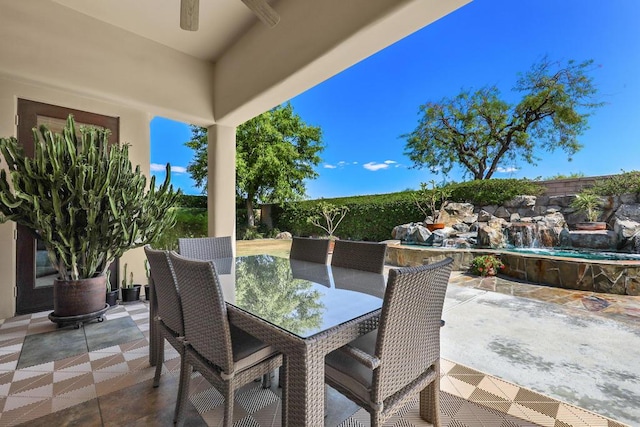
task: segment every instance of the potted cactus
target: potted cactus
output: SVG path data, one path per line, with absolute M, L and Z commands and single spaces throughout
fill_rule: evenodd
M 125 262 L 124 267 L 123 278 L 121 282 L 121 292 L 122 302 L 133 302 L 139 300 L 140 292 L 141 285 L 137 285 L 133 283 L 134 273 L 130 272 L 127 276 L 127 265 Z
M 12 220 L 27 227 L 42 240 L 52 264 L 57 269 L 57 278 L 54 282 L 54 311 L 48 316 L 52 321 L 60 323 L 96 318 L 100 319 L 105 307 L 106 272 L 110 264 L 128 250 L 151 243 L 165 228 L 174 225 L 175 219 L 170 210 L 179 194 L 170 184 L 170 168 L 167 164 L 166 180 L 157 188 L 153 177 L 147 187 L 147 180 L 138 166 L 134 169 L 128 158 L 128 145 L 108 142 L 108 130 L 91 127 L 76 127 L 73 117 L 69 115 L 64 129 L 59 133 L 53 133 L 45 125 L 33 130 L 35 153 L 33 157 L 27 157 L 17 138 L 0 138 L 0 151 L 8 172 L 0 170 L 0 222 Z
M 145 273 L 147 282 L 144 286 L 145 292 L 145 300 L 150 300 L 150 267 L 149 263 L 147 259 L 145 259 L 144 262 Z
M 111 288 L 110 279 L 110 275 L 111 271 L 107 269 L 106 274 L 106 303 L 111 307 L 117 305 L 118 293 L 118 289 L 112 290 Z

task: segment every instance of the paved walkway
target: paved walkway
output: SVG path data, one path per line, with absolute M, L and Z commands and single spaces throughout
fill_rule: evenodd
M 566 290 L 535 285 L 497 277 L 482 278 L 454 271 L 448 291 L 443 316 L 447 324 L 442 331 L 442 356 L 446 358 L 542 393 L 552 397 L 634 426 L 640 426 L 640 305 L 640 297 L 635 297 Z

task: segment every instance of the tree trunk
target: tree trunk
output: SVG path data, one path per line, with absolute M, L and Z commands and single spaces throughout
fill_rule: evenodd
M 248 196 L 246 200 L 247 218 L 247 223 L 249 227 L 254 227 L 255 225 L 255 219 L 252 199 Z

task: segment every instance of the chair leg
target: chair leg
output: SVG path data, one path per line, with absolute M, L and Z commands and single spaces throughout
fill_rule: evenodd
M 271 387 L 271 377 L 273 373 L 270 372 L 270 373 L 265 374 L 262 376 L 261 385 L 263 389 L 266 389 Z
M 162 371 L 164 360 L 164 349 L 165 339 L 159 333 L 155 344 L 156 346 L 156 362 L 154 378 L 153 383 L 154 388 L 158 387 Z
M 436 362 L 435 367 L 437 374 L 433 382 L 432 382 L 420 392 L 420 402 L 419 407 L 420 417 L 427 422 L 430 423 L 435 427 L 440 427 L 441 424 L 440 419 L 440 366 L 439 362 Z
M 189 394 L 189 390 L 191 375 L 193 369 L 191 365 L 186 362 L 186 355 L 181 353 L 181 360 L 180 377 L 178 389 L 178 394 L 176 402 L 176 406 L 174 416 L 174 424 L 181 426 L 184 421 L 184 416 L 185 408 L 188 402 Z
M 233 427 L 233 415 L 235 391 L 234 387 L 230 384 L 227 385 L 225 392 L 224 412 L 223 427 Z

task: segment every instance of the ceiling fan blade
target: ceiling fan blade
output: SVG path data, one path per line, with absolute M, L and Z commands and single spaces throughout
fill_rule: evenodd
M 197 31 L 199 26 L 199 0 L 181 0 L 180 9 L 180 27 L 184 30 L 193 31 Z
M 276 26 L 280 20 L 279 14 L 264 0 L 241 0 L 246 6 L 254 12 L 261 21 L 267 25 L 272 28 Z

